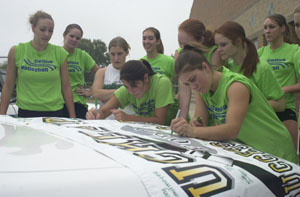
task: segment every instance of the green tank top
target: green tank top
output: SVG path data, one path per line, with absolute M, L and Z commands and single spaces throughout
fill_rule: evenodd
M 241 82 L 249 89 L 251 96 L 251 100 L 248 107 L 248 111 L 243 122 L 236 140 L 245 144 L 249 145 L 258 150 L 264 152 L 283 158 L 292 162 L 297 163 L 298 159 L 293 143 L 292 139 L 288 131 L 278 118 L 273 110 L 259 89 L 246 77 L 240 74 L 234 73 L 223 67 L 222 76 L 217 89 L 213 96 L 209 93 L 205 94 L 201 94 L 202 97 L 207 106 L 210 116 L 217 125 L 226 123 L 226 116 L 228 104 L 227 92 L 230 85 L 234 82 Z
M 22 109 L 26 110 L 39 111 L 55 111 L 59 110 L 63 108 L 64 100 L 62 95 L 61 86 L 60 68 L 66 59 L 68 53 L 61 47 L 55 45 L 49 44 L 46 49 L 40 52 L 35 49 L 32 45 L 31 41 L 26 43 L 21 43 L 16 46 L 15 53 L 15 58 L 17 70 L 16 88 L 17 94 L 17 106 Z
M 284 94 L 279 83 L 278 82 L 273 72 L 269 66 L 264 62 L 260 61 L 257 65 L 257 69 L 256 70 L 249 79 L 258 87 L 266 98 L 268 100 L 277 100 L 283 97 Z M 242 74 L 241 67 L 243 65 L 238 65 L 234 64 L 233 60 L 229 61 L 226 67 L 230 70 L 230 71 Z

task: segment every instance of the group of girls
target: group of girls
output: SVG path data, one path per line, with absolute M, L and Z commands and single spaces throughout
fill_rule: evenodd
M 285 18 L 281 15 L 275 14 L 266 18 L 264 22 L 264 33 L 269 45 L 261 48 L 257 51 L 253 42 L 246 38 L 245 31 L 241 25 L 231 21 L 225 23 L 215 30 L 214 39 L 217 46 L 216 51 L 222 60 L 226 61 L 222 67 L 212 64 L 205 54 L 212 49 L 199 42 L 190 42 L 184 46 L 176 60 L 175 67 L 175 72 L 181 82 L 197 92 L 196 108 L 194 118 L 188 123 L 184 118 L 178 118 L 172 121 L 171 128 L 180 135 L 190 137 L 213 140 L 236 140 L 262 151 L 270 153 L 294 162 L 298 161 L 296 150 L 297 149 L 298 135 L 297 122 L 295 108 L 295 93 L 300 91 L 300 87 L 297 81 L 300 71 L 300 50 L 298 45 L 285 43 L 285 39 L 288 29 Z
M 258 150 L 275 155 L 296 163 L 298 159 L 296 151 L 297 143 L 297 122 L 295 110 L 295 92 L 300 92 L 300 87 L 296 80 L 300 72 L 300 51 L 298 46 L 285 43 L 285 35 L 288 29 L 284 16 L 277 14 L 267 17 L 264 22 L 264 31 L 269 45 L 261 48 L 257 52 L 254 44 L 246 36 L 243 27 L 235 22 L 226 22 L 213 33 L 206 30 L 202 22 L 194 19 L 189 19 L 180 24 L 178 30 L 178 40 L 180 47 L 175 56 L 175 60 L 163 54 L 163 46 L 159 31 L 152 27 L 143 30 L 143 45 L 147 54 L 139 60 L 126 61 L 130 47 L 126 40 L 120 37 L 114 38 L 109 44 L 109 55 L 112 63 L 107 67 L 100 69 L 88 54 L 77 48 L 83 33 L 82 29 L 76 24 L 69 25 L 64 33 L 64 44 L 63 48 L 48 43 L 53 33 L 54 23 L 50 15 L 39 10 L 30 20 L 34 34 L 34 39 L 27 43 L 12 47 L 9 53 L 7 76 L 2 92 L 0 113 L 5 114 L 15 82 L 17 82 L 17 104 L 19 108 L 18 116 L 23 117 L 43 116 L 74 117 L 93 119 L 104 119 L 112 114 L 116 120 L 137 121 L 169 125 L 179 136 L 183 136 L 211 140 L 235 140 L 253 147 Z M 95 78 L 90 91 L 84 89 L 84 71 L 91 71 L 95 73 Z M 171 81 L 176 75 L 179 80 L 178 102 L 181 113 L 179 118 L 174 118 L 178 107 Z M 101 101 L 101 108 L 87 111 L 86 96 L 92 96 Z M 196 91 L 196 101 L 195 114 L 190 121 L 188 115 L 191 90 Z M 129 105 L 132 114 L 122 109 Z M 299 17 L 295 11 L 295 18 Z

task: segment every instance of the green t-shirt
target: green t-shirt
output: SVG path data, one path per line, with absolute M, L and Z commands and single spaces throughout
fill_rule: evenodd
M 35 49 L 32 45 L 31 41 L 26 43 L 21 43 L 16 46 L 15 53 L 15 58 L 17 70 L 16 90 L 17 92 L 17 106 L 22 109 L 26 110 L 39 111 L 55 111 L 59 110 L 63 108 L 64 100 L 62 95 L 60 70 L 61 66 L 67 58 L 68 53 L 61 47 L 55 45 L 49 44 L 46 49 L 40 52 Z
M 89 71 L 94 67 L 95 63 L 95 62 L 91 56 L 86 52 L 85 51 L 78 48 L 76 48 L 73 53 L 69 54 L 67 59 L 69 75 L 70 82 L 72 89 L 74 101 L 74 103 L 80 103 L 86 106 L 87 108 L 86 99 L 84 96 L 80 96 L 74 91 L 79 88 L 79 84 L 80 85 L 84 88 L 85 80 L 84 75 L 85 71 Z
M 257 68 L 256 70 L 249 79 L 258 87 L 266 98 L 268 100 L 277 100 L 281 98 L 284 94 L 274 74 L 269 65 L 268 65 L 264 62 L 260 62 L 257 64 Z M 241 66 L 243 65 L 237 65 L 231 60 L 232 61 L 228 61 L 228 63 L 226 67 L 231 71 L 237 73 L 241 73 L 242 75 Z
M 170 104 L 165 122 L 165 125 L 170 125 L 171 120 L 176 116 L 177 109 L 172 106 L 176 105 L 174 99 L 174 94 L 172 89 L 172 85 L 170 79 L 163 75 L 159 74 L 156 74 L 150 77 L 150 89 L 144 94 L 142 98 L 137 98 L 129 93 L 125 86 L 123 86 L 116 90 L 114 94 L 120 103 L 122 109 L 128 105 L 132 105 L 132 108 L 138 116 L 152 117 L 155 116 L 155 108 L 160 108 Z
M 298 45 L 292 44 L 284 43 L 280 48 L 273 50 L 268 46 L 263 47 L 258 50 L 258 54 L 260 58 L 260 61 L 264 61 L 268 63 L 272 69 L 281 87 L 293 85 L 297 83 L 297 79 L 296 75 L 298 75 L 298 71 L 300 66 L 300 54 Z M 288 93 L 284 95 L 286 103 L 286 108 L 295 111 L 295 93 Z
M 237 81 L 242 83 L 250 90 L 251 98 L 246 115 L 244 119 L 237 138 L 237 141 L 247 144 L 258 150 L 275 155 L 295 163 L 298 161 L 297 153 L 294 147 L 292 139 L 288 131 L 279 119 L 259 89 L 249 79 L 242 75 L 232 72 L 225 68 L 223 68 L 222 76 L 219 82 L 217 89 L 213 95 L 209 93 L 201 95 L 206 105 L 211 118 L 219 125 L 226 123 L 226 116 L 228 105 L 228 100 L 227 93 L 228 89 L 232 83 Z
M 147 56 L 145 56 L 141 59 L 144 59 L 149 62 L 154 72 L 166 75 L 169 79 L 173 79 L 171 78 L 175 77 L 174 59 L 172 57 L 162 54 L 158 54 L 155 58 L 151 59 L 147 58 Z

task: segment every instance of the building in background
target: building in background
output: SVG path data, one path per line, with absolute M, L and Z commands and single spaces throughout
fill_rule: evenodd
M 300 4 L 300 0 L 194 0 L 191 11 L 190 18 L 198 19 L 204 23 L 208 29 L 213 30 L 221 25 L 227 21 L 235 21 L 241 24 L 244 28 L 246 32 L 247 37 L 255 43 L 258 48 L 262 46 L 267 44 L 264 38 L 263 33 L 263 23 L 265 18 L 269 15 L 277 13 L 285 16 L 289 25 L 291 34 L 290 36 L 290 40 L 292 43 L 296 43 L 300 45 L 300 41 L 297 37 L 294 30 L 293 17 L 293 12 L 295 8 Z

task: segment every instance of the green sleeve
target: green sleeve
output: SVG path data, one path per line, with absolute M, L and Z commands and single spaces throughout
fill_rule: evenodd
M 261 66 L 263 67 L 262 72 L 256 84 L 257 84 L 258 87 L 262 92 L 267 99 L 268 100 L 277 100 L 283 97 L 284 93 L 279 83 L 270 67 L 267 65 L 262 66 L 263 65 L 258 64 L 258 66 Z
M 122 109 L 126 107 L 129 103 L 130 94 L 129 93 L 125 87 L 123 86 L 119 88 L 114 92 L 114 94 L 119 102 L 121 106 Z
M 59 66 L 61 66 L 65 61 L 67 59 L 68 53 L 65 49 L 59 46 L 51 45 L 55 47 L 56 47 L 56 55 Z
M 157 97 L 156 99 L 155 108 L 160 108 L 165 106 L 169 104 L 175 103 L 174 98 L 173 92 L 172 85 L 171 81 L 167 78 L 166 77 L 162 77 L 159 82 L 157 86 L 158 86 L 157 89 L 158 93 L 156 97 Z M 163 93 L 163 97 L 162 95 Z
M 259 57 L 261 57 L 263 53 L 263 47 L 262 47 L 258 49 L 257 52 Z
M 82 52 L 83 58 L 85 69 L 85 70 L 90 71 L 94 66 L 96 64 L 94 60 L 87 52 L 83 51 Z
M 172 69 L 170 69 L 170 73 L 171 79 L 176 77 L 175 70 L 175 60 L 172 58 L 170 62 L 170 66 L 168 66 Z
M 22 45 L 23 46 L 25 45 L 23 44 L 19 43 L 21 44 L 16 45 L 15 52 L 15 60 L 17 65 L 18 63 L 19 58 L 22 56 L 22 52 L 23 50 L 24 52 L 24 48 L 22 51 Z
M 294 54 L 292 58 L 294 59 L 292 60 L 294 63 L 294 67 L 297 79 L 298 79 L 298 83 L 299 82 L 300 76 L 300 46 L 299 48 Z
M 165 68 L 162 68 L 162 71 L 163 69 L 165 75 L 171 79 L 176 77 L 175 70 L 175 62 L 174 58 L 170 57 L 165 55 L 165 56 L 162 57 L 165 59 L 162 59 L 161 66 Z

